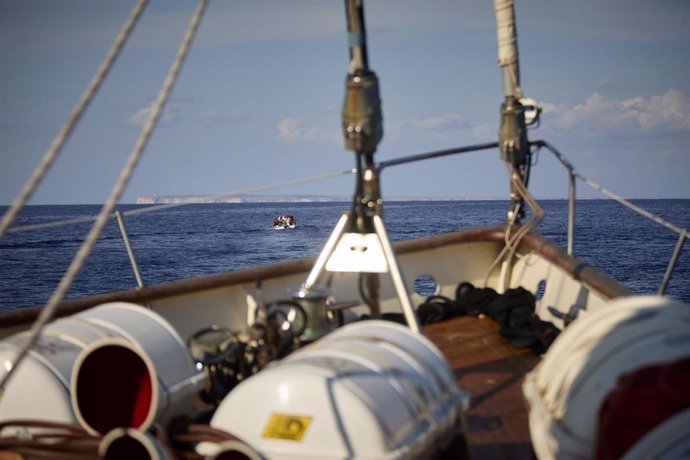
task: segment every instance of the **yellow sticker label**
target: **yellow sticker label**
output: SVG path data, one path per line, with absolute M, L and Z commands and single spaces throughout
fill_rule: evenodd
M 311 421 L 311 417 L 305 416 L 297 416 L 273 413 L 267 423 L 262 436 L 265 438 L 271 438 L 296 441 L 300 441 L 307 429 Z

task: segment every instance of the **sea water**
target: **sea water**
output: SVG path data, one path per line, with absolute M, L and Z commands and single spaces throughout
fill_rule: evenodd
M 145 284 L 152 284 L 240 269 L 318 255 L 342 213 L 348 210 L 350 205 L 344 202 L 311 203 L 196 204 L 125 217 L 126 228 Z M 639 293 L 656 293 L 678 240 L 677 234 L 610 200 L 586 200 L 577 202 L 574 252 L 578 257 Z M 92 225 L 82 224 L 7 234 L 0 241 L 0 311 L 45 303 L 53 292 Z M 384 204 L 384 218 L 389 238 L 397 241 L 503 222 L 508 205 L 507 201 L 391 201 Z M 136 287 L 135 279 L 116 221 L 111 221 L 68 293 L 68 298 Z M 88 205 L 51 206 L 28 206 L 16 221 L 15 226 L 38 224 L 96 215 L 101 207 Z M 547 215 L 536 231 L 565 249 L 567 242 L 567 200 L 548 200 L 540 203 Z M 690 200 L 640 200 L 635 203 L 682 228 L 690 228 Z M 684 246 L 666 294 L 690 303 L 690 241 Z M 295 216 L 298 228 L 287 230 L 272 230 L 272 219 L 289 212 Z M 119 206 L 120 213 L 143 208 L 137 205 Z

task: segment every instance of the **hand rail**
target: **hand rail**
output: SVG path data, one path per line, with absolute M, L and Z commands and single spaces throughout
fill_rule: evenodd
M 690 233 L 687 229 L 679 227 L 634 204 L 622 197 L 608 190 L 579 173 L 563 154 L 550 144 L 543 140 L 529 142 L 530 147 L 544 148 L 555 156 L 568 172 L 569 176 L 567 242 L 567 254 L 573 255 L 575 224 L 576 190 L 576 179 L 580 179 L 592 188 L 658 224 L 666 227 L 679 235 L 679 239 L 666 271 L 659 290 L 659 294 L 663 295 L 667 287 L 680 254 Z M 386 168 L 414 162 L 455 155 L 476 152 L 481 150 L 497 148 L 498 142 L 487 143 L 454 148 L 405 156 L 376 163 L 377 172 L 380 173 Z M 357 172 L 356 168 L 342 171 L 264 185 L 233 192 L 215 195 L 208 198 L 225 198 L 285 186 L 327 179 Z M 95 220 L 95 215 L 86 217 L 32 225 L 16 226 L 9 229 L 7 233 L 16 233 L 73 224 L 91 222 Z M 176 203 L 159 204 L 122 212 L 123 217 L 162 210 L 191 204 L 186 202 Z
M 663 295 L 669 283 L 685 241 L 690 234 L 687 229 L 679 227 L 652 213 L 634 204 L 621 196 L 610 191 L 584 176 L 575 170 L 574 166 L 569 162 L 563 154 L 550 144 L 542 140 L 529 142 L 530 146 L 534 146 L 538 149 L 544 148 L 555 156 L 568 171 L 569 175 L 568 243 L 568 254 L 572 256 L 572 249 L 574 237 L 575 202 L 575 178 L 579 179 L 592 188 L 598 191 L 617 202 L 627 207 L 642 216 L 679 234 L 679 238 L 666 270 L 658 292 L 659 295 Z
M 137 263 L 135 255 L 132 248 L 127 230 L 122 215 L 119 211 L 115 211 L 115 218 L 117 222 L 121 235 L 125 248 L 129 258 L 138 288 L 143 288 L 144 286 L 143 280 Z

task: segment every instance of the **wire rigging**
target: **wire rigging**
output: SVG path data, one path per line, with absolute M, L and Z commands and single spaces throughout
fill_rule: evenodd
M 44 326 L 53 316 L 57 306 L 64 297 L 97 241 L 107 221 L 112 214 L 114 209 L 131 177 L 137 164 L 165 106 L 197 30 L 202 16 L 207 4 L 207 0 L 200 0 L 190 21 L 185 35 L 154 104 L 148 119 L 141 132 L 139 137 L 108 198 L 90 231 L 45 307 L 41 311 L 15 358 L 12 365 L 0 380 L 0 399 L 8 381 L 39 335 Z
M 123 25 L 113 45 L 86 89 L 72 113 L 61 129 L 15 200 L 0 221 L 0 239 L 5 234 L 20 212 L 42 181 L 57 157 L 83 114 L 108 74 L 115 60 L 119 55 L 139 19 L 148 0 L 139 0 Z
M 206 198 L 211 201 L 223 199 L 280 188 L 311 182 L 319 181 L 355 173 L 355 169 L 347 170 L 272 183 L 225 193 L 210 196 Z M 7 233 L 18 233 L 36 230 L 54 228 L 69 225 L 74 225 L 92 222 L 96 220 L 97 216 L 85 216 L 75 218 L 37 224 L 32 224 L 12 227 Z M 124 217 L 149 213 L 194 204 L 189 202 L 157 204 L 121 212 Z M 113 213 L 110 217 L 114 217 Z
M 680 235 L 684 234 L 689 236 L 688 230 L 680 227 L 638 206 L 621 196 L 607 189 L 578 172 L 575 168 L 560 151 L 548 143 L 542 140 L 538 140 L 530 143 L 538 148 L 545 148 L 555 156 L 568 171 L 591 188 L 598 191 L 608 197 L 625 206 L 644 217 L 665 227 Z

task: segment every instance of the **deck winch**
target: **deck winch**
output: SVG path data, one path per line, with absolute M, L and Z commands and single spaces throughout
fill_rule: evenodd
M 334 330 L 338 325 L 333 314 L 328 309 L 328 304 L 332 298 L 331 291 L 324 289 L 313 288 L 311 289 L 300 289 L 292 293 L 292 299 L 302 307 L 306 316 L 306 321 L 302 329 L 302 333 L 299 337 L 302 342 L 309 342 L 315 340 Z

